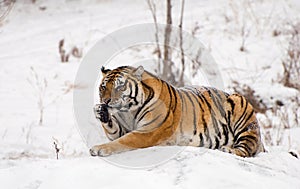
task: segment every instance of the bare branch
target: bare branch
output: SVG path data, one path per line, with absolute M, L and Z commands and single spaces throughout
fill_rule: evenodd
M 179 39 L 180 41 L 180 45 L 181 61 L 181 71 L 178 83 L 179 86 L 183 86 L 184 84 L 183 78 L 185 70 L 185 61 L 183 45 L 183 28 L 182 30 L 183 24 L 183 20 L 184 8 L 185 0 L 182 0 L 181 8 L 180 21 L 179 25 L 180 33 Z
M 169 52 L 170 37 L 172 30 L 171 31 L 172 19 L 172 9 L 171 0 L 167 0 L 166 10 L 167 12 L 166 21 L 166 25 L 167 23 L 165 30 L 164 47 L 164 53 L 163 76 L 167 76 L 171 71 L 170 50 Z

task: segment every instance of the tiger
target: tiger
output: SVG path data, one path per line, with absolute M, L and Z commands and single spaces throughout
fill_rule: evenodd
M 203 147 L 211 149 L 216 149 L 242 157 L 252 157 L 265 150 L 261 140 L 260 129 L 253 107 L 244 96 L 235 93 L 230 94 L 212 87 L 198 86 L 193 86 L 177 88 L 144 69 L 143 66 L 136 67 L 128 66 L 122 66 L 115 69 L 111 69 L 101 68 L 102 78 L 99 88 L 99 93 L 100 103 L 94 106 L 94 111 L 96 119 L 100 120 L 103 129 L 110 142 L 103 144 L 93 146 L 90 150 L 91 156 L 106 156 L 127 151 L 155 146 L 186 146 Z

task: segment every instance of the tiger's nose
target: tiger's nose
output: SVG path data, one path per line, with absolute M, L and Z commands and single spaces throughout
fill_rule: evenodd
M 107 104 L 111 101 L 111 98 L 105 98 L 107 99 L 103 99 L 103 101 L 106 105 Z

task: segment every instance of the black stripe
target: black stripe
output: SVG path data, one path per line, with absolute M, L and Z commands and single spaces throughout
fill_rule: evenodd
M 119 126 L 120 127 L 118 123 L 116 123 L 118 124 L 113 126 L 115 126 L 115 130 L 113 132 L 109 132 L 109 131 L 107 128 L 106 130 L 109 135 L 113 135 L 117 133 L 118 131 Z
M 212 148 L 212 141 L 209 134 L 209 130 L 207 126 L 207 124 L 205 121 L 203 124 L 204 128 L 204 132 L 206 139 L 207 142 L 208 140 L 209 144 L 209 148 Z
M 203 137 L 202 133 L 199 134 L 200 140 L 200 142 L 199 147 L 203 147 L 204 145 Z
M 215 117 L 217 116 L 213 115 L 213 112 L 211 115 L 211 118 L 214 130 L 215 130 L 215 132 L 220 139 L 221 135 L 218 125 L 218 123 Z
M 139 123 L 146 115 L 147 114 L 151 111 L 148 110 L 147 111 L 143 111 L 145 112 L 142 114 L 142 117 L 141 115 L 138 121 Z
M 242 114 L 236 122 L 235 121 L 234 128 L 234 132 L 238 129 L 237 124 L 238 126 L 240 121 L 241 122 L 244 118 L 246 115 L 248 104 L 247 102 L 246 105 L 246 106 Z
M 257 138 L 251 135 L 245 135 L 247 136 L 243 136 L 239 138 L 238 139 L 236 142 L 236 144 L 239 144 L 243 142 L 241 141 L 248 141 L 246 142 L 253 144 L 251 145 L 256 146 Z M 251 141 L 252 140 L 254 141 Z
M 117 123 L 117 127 L 118 129 L 113 133 L 111 134 L 116 134 L 117 132 L 118 130 L 119 132 L 119 137 L 123 136 L 122 135 L 122 128 L 123 128 L 120 123 L 118 119 L 115 119 Z
M 229 135 L 227 125 L 222 123 L 221 123 L 223 130 L 223 135 L 225 136 L 225 140 L 223 144 L 223 145 L 227 145 L 228 143 L 229 138 L 228 133 Z
M 170 100 L 168 109 L 169 111 L 173 108 L 171 108 L 173 103 L 173 100 L 170 86 L 168 83 L 164 82 L 164 83 L 167 87 L 169 96 L 169 100 Z
M 204 112 L 204 108 L 202 107 L 202 103 L 204 103 L 203 99 L 199 95 L 197 95 L 197 99 L 202 101 L 200 102 L 198 104 L 202 112 Z M 201 102 L 202 102 L 202 103 Z
M 138 120 L 138 122 L 142 120 L 146 114 L 155 110 L 155 107 L 152 107 L 156 105 L 156 104 L 154 105 L 148 106 L 144 108 L 143 113 L 139 112 L 142 114 Z
M 240 123 L 238 123 L 240 124 L 235 127 L 240 127 L 240 125 L 243 125 L 247 123 L 253 115 L 254 114 L 254 110 L 252 109 L 250 113 L 246 119 L 242 119 L 244 120 Z
M 252 141 L 249 137 L 245 137 L 240 141 L 238 141 L 240 142 L 235 144 L 235 145 L 239 145 L 244 144 L 250 147 L 249 145 L 251 144 L 254 148 L 256 145 L 256 141 Z
M 173 112 L 176 110 L 178 101 L 177 96 L 177 91 L 172 85 L 171 87 L 172 91 L 175 103 L 173 108 Z
M 202 102 L 206 104 L 208 107 L 210 111 L 211 109 L 211 105 L 206 98 L 201 92 L 198 92 L 198 96 Z
M 198 102 L 199 98 L 198 95 L 196 95 L 194 91 L 191 91 L 191 94 L 194 100 L 198 106 L 200 110 L 201 109 L 202 111 L 203 116 L 204 114 L 204 110 L 201 105 L 199 101 Z M 197 131 L 197 127 L 198 123 L 196 118 L 199 116 L 196 116 L 196 108 L 197 107 L 193 106 L 194 120 L 193 118 L 194 122 L 194 135 L 196 135 Z
M 121 128 L 124 128 L 119 126 L 119 139 L 122 135 L 123 137 L 123 129 Z
M 204 118 L 204 110 L 202 113 L 202 119 L 204 130 L 204 134 L 206 138 L 206 141 L 210 142 L 209 143 L 209 148 L 212 148 L 212 141 L 209 134 L 209 129 L 207 128 L 207 124 Z M 211 109 L 211 104 L 209 103 L 207 99 L 202 93 L 198 93 L 198 95 L 202 102 L 204 102 L 207 106 L 211 114 L 214 114 L 214 112 L 212 108 Z M 205 87 L 202 87 L 207 90 L 209 90 Z
M 241 106 L 243 109 L 244 103 L 244 101 L 242 96 L 240 96 L 241 102 Z
M 202 86 L 202 88 L 204 88 L 207 92 L 209 89 L 209 88 L 205 86 Z
M 123 77 L 124 76 L 124 72 L 122 71 L 114 71 L 110 73 L 105 77 L 110 78 L 112 77 L 117 78 L 121 76 Z
M 132 89 L 131 91 L 132 87 L 132 83 L 130 81 L 129 84 L 130 92 L 129 96 L 132 96 Z
M 228 118 L 227 122 L 229 130 L 230 131 L 232 135 L 234 135 L 233 131 L 231 127 L 231 113 L 232 112 L 228 111 Z
M 117 133 L 119 131 L 117 130 L 113 131 L 115 132 L 110 132 L 107 130 L 106 130 L 109 135 L 113 135 Z
M 181 91 L 178 91 L 179 96 L 181 103 L 181 110 L 183 114 L 184 112 L 184 107 L 185 109 L 183 102 L 183 100 L 185 104 L 185 102 L 182 96 Z M 180 126 L 180 133 L 183 134 L 182 123 L 182 119 L 183 121 L 182 116 L 184 115 L 181 115 L 180 124 L 179 128 Z
M 212 108 L 211 104 L 210 104 L 205 96 L 202 96 L 204 100 L 204 101 L 208 107 L 208 108 L 210 112 L 214 112 L 214 110 Z
M 192 132 L 197 132 L 197 128 L 196 117 L 195 109 L 195 105 L 193 101 L 190 96 L 189 92 L 185 91 L 183 91 L 184 93 L 187 97 L 191 103 L 193 108 L 192 107 L 193 115 L 193 123 L 194 131 Z
M 167 113 L 167 114 L 164 119 L 161 123 L 163 123 L 167 120 L 169 116 L 171 111 L 170 112 L 172 104 L 171 102 L 172 102 L 171 94 L 168 86 L 169 86 L 165 81 L 164 83 L 166 86 L 167 84 L 167 88 L 168 90 L 170 95 L 170 99 L 169 106 L 167 110 L 168 110 Z
M 149 91 L 149 94 L 147 98 L 141 107 L 139 108 L 134 117 L 135 121 L 137 118 L 137 117 L 142 109 L 152 100 L 154 96 L 154 92 L 152 88 L 144 83 L 145 82 L 141 81 L 143 87 Z
M 130 68 L 129 66 L 121 66 L 116 69 L 122 69 L 122 70 Z
M 106 130 L 106 131 L 109 135 L 113 135 L 117 133 L 118 131 L 118 129 L 120 126 L 117 119 L 114 119 L 118 122 L 116 124 L 112 125 L 112 122 L 111 125 L 108 126 L 113 126 L 115 127 L 113 128 L 114 127 L 110 127 L 111 129 L 104 129 Z M 112 132 L 110 132 L 108 131 L 112 129 L 114 129 L 116 129 Z
M 248 153 L 244 155 L 246 156 L 250 156 L 253 154 L 249 152 L 253 151 L 249 148 L 250 147 L 244 144 L 238 144 L 240 145 L 235 145 L 234 148 L 238 149 L 244 152 L 245 154 L 245 152 Z
M 136 106 L 138 103 L 137 101 L 136 98 L 138 94 L 139 88 L 138 87 L 138 83 L 134 82 L 135 84 L 135 96 L 133 97 L 135 102 L 136 102 Z
M 227 100 L 228 104 L 229 103 L 231 107 L 231 113 L 232 115 L 235 107 L 235 104 L 233 100 L 229 98 Z
M 213 149 L 218 149 L 219 147 L 219 140 L 216 136 L 215 139 L 215 148 Z
M 234 134 L 234 142 L 236 142 L 241 134 L 248 131 L 248 127 L 245 127 L 237 133 Z

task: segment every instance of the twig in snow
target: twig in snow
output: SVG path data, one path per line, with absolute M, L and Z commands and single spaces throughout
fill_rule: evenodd
M 53 142 L 55 150 L 56 156 L 57 161 L 59 158 L 59 153 L 61 149 L 61 148 L 58 147 L 58 143 L 57 139 L 53 138 L 54 142 Z

